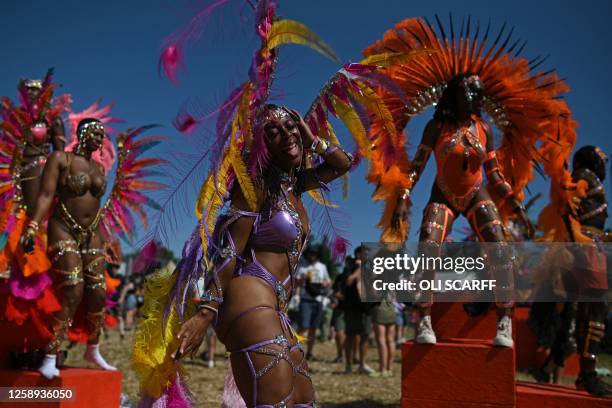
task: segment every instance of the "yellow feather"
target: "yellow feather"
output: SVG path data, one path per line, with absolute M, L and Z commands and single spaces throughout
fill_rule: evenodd
M 414 50 L 416 51 L 404 52 L 384 52 L 376 54 L 371 55 L 359 62 L 364 65 L 371 65 L 381 67 L 387 67 L 391 65 L 397 65 L 405 63 L 412 59 L 422 55 L 431 55 L 438 50 Z
M 209 174 L 207 178 L 203 184 L 202 184 L 198 198 L 196 201 L 195 212 L 198 219 L 201 219 L 203 214 L 202 214 L 204 209 L 209 201 L 211 197 L 212 185 L 213 179 L 212 174 Z
M 245 133 L 241 133 L 241 137 L 237 137 L 239 127 L 239 123 L 243 120 L 245 115 L 244 111 L 249 109 L 250 92 L 246 91 L 242 98 L 238 112 L 235 116 L 232 123 L 231 139 L 228 158 L 233 169 L 242 192 L 251 211 L 255 211 L 257 208 L 257 198 L 254 185 L 252 180 L 248 174 L 246 166 L 241 156 L 240 150 L 238 147 L 238 142 L 244 139 L 242 137 Z M 247 115 L 247 123 L 248 121 L 248 113 Z
M 249 147 L 252 142 L 252 133 L 250 115 L 251 111 L 250 106 L 253 86 L 251 82 L 249 82 L 245 85 L 245 89 L 239 106 L 237 117 L 238 115 L 240 129 L 245 142 Z
M 232 164 L 233 169 L 243 194 L 251 211 L 257 211 L 257 196 L 253 182 L 247 171 L 246 165 L 245 165 L 240 153 L 238 150 L 234 150 L 231 156 Z
M 369 112 L 379 118 L 382 122 L 384 127 L 388 134 L 391 141 L 395 143 L 397 133 L 395 127 L 393 117 L 391 113 L 379 95 L 374 90 L 364 83 L 360 81 L 354 81 L 360 88 L 361 92 L 355 92 L 351 91 L 351 93 L 360 103 L 364 105 Z
M 347 104 L 333 95 L 331 99 L 334 109 L 338 116 L 353 136 L 357 144 L 362 155 L 369 158 L 371 153 L 370 148 L 370 144 L 367 138 L 366 131 L 357 113 Z
M 338 205 L 331 202 L 323 197 L 322 193 L 317 189 L 313 190 L 309 190 L 308 193 L 311 198 L 316 202 L 321 205 L 331 208 L 338 208 Z
M 137 327 L 134 338 L 132 361 L 132 366 L 140 382 L 141 392 L 154 398 L 159 397 L 175 378 L 178 373 L 183 374 L 183 367 L 171 358 L 172 352 L 178 348 L 180 341 L 177 336 L 181 324 L 174 307 L 172 308 L 164 326 L 163 321 L 165 302 L 175 282 L 177 275 L 173 273 L 175 265 L 169 264 L 168 266 L 150 275 L 146 280 L 143 313 L 144 319 Z M 192 304 L 186 311 L 188 316 L 194 312 Z
M 273 23 L 268 37 L 267 46 L 263 52 L 269 53 L 273 49 L 284 44 L 295 44 L 307 46 L 317 51 L 331 59 L 335 62 L 340 63 L 341 61 L 331 48 L 317 35 L 313 32 L 305 25 L 295 20 L 284 19 Z

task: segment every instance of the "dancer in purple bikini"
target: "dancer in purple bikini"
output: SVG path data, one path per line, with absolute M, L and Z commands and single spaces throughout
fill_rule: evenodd
M 314 392 L 303 352 L 287 316 L 287 305 L 294 288 L 296 268 L 309 232 L 309 222 L 300 197 L 307 190 L 321 187 L 320 183 L 329 182 L 348 171 L 352 162 L 351 156 L 335 145 L 331 145 L 314 136 L 297 112 L 284 107 L 268 105 L 262 115 L 266 146 L 270 155 L 270 162 L 263 172 L 263 178 L 256 185 L 258 204 L 256 211 L 251 211 L 239 187 L 232 191 L 229 211 L 219 219 L 213 237 L 216 263 L 200 305 L 201 311 L 185 323 L 180 331 L 181 345 L 175 356 L 194 353 L 201 341 L 208 325 L 214 324 L 219 339 L 231 353 L 231 364 L 237 386 L 248 406 L 263 407 L 287 406 L 292 402 L 294 407 L 310 407 L 314 405 Z M 303 169 L 304 154 L 309 149 L 323 158 L 323 163 L 312 169 Z
M 135 337 L 134 367 L 141 380 L 142 407 L 190 406 L 192 402 L 184 390 L 183 370 L 178 361 L 182 356 L 195 354 L 209 327 L 213 326 L 219 339 L 231 353 L 231 369 L 226 379 L 224 406 L 257 408 L 276 407 L 315 407 L 315 395 L 303 352 L 287 316 L 288 304 L 296 284 L 296 267 L 311 231 L 321 225 L 331 235 L 335 255 L 344 256 L 347 244 L 335 228 L 326 196 L 327 184 L 345 174 L 353 166 L 353 156 L 341 149 L 328 118 L 330 113 L 346 124 L 356 143 L 356 152 L 369 160 L 372 156 L 372 146 L 389 140 L 368 138 L 367 131 L 372 116 L 378 115 L 387 121 L 390 139 L 395 134 L 393 123 L 374 90 L 378 76 L 372 74 L 378 67 L 361 64 L 347 64 L 327 82 L 303 118 L 294 110 L 268 102 L 278 59 L 278 47 L 286 43 L 306 45 L 337 61 L 331 49 L 304 25 L 296 21 L 278 18 L 274 1 L 262 0 L 254 4 L 256 32 L 261 42 L 250 67 L 248 80 L 236 88 L 215 112 L 199 118 L 183 112 L 174 124 L 179 130 L 189 131 L 216 114 L 215 138 L 199 160 L 210 165 L 195 208 L 199 223 L 184 247 L 181 260 L 174 271 L 162 269 L 147 279 L 144 312 L 147 319 L 140 324 Z M 169 79 L 176 79 L 176 70 L 180 67 L 183 46 L 213 9 L 225 2 L 219 1 L 202 11 L 185 29 L 170 37 L 160 63 Z M 304 193 L 326 209 L 324 214 L 309 221 L 302 200 Z M 197 281 L 204 276 L 204 294 L 197 293 Z M 181 185 L 196 171 L 194 166 L 176 185 Z M 192 298 L 198 298 L 197 309 L 193 308 Z M 385 61 L 385 54 L 373 59 Z

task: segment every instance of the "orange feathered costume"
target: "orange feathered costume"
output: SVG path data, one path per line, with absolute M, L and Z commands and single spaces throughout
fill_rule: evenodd
M 580 194 L 580 188 L 573 183 L 568 168 L 568 162 L 575 143 L 577 123 L 572 119 L 570 109 L 561 97 L 569 88 L 553 71 L 536 72 L 543 59 L 537 58 L 530 60 L 520 56 L 525 43 L 511 40 L 513 29 L 506 34 L 505 24 L 494 39 L 488 25 L 486 29 L 468 19 L 462 22 L 460 33 L 456 36 L 451 18 L 450 25 L 450 36 L 446 35 L 443 25 L 436 15 L 439 34 L 426 19 L 412 18 L 403 20 L 385 33 L 382 39 L 365 49 L 364 57 L 385 53 L 396 60 L 380 69 L 382 73 L 394 81 L 404 94 L 399 95 L 382 86 L 378 91 L 392 115 L 397 129 L 401 132 L 411 119 L 439 100 L 448 81 L 460 74 L 477 74 L 485 86 L 485 102 L 483 107 L 503 136 L 501 145 L 496 151 L 501 171 L 510 183 L 515 197 L 522 201 L 524 197 L 524 189 L 532 179 L 535 164 L 551 179 L 551 203 L 555 208 L 545 213 L 543 222 L 558 224 L 562 213 L 572 207 L 572 196 Z M 391 160 L 381 150 L 369 176 L 378 186 L 375 199 L 386 200 L 386 208 L 379 225 L 383 232 L 383 241 L 400 242 L 406 239 L 408 226 L 404 225 L 399 233 L 391 229 L 390 223 L 397 198 L 404 189 L 412 187 L 407 172 L 409 164 L 401 153 Z M 512 210 L 492 192 L 502 216 L 505 220 L 512 215 Z M 387 133 L 387 126 L 375 117 L 372 129 L 374 135 Z M 407 141 L 404 133 L 396 137 L 395 149 L 404 149 Z M 405 60 L 396 56 L 420 50 L 421 56 Z

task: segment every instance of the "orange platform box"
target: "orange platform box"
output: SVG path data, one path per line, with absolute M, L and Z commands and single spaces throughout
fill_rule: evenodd
M 26 387 L 58 387 L 62 389 L 71 389 L 75 395 L 72 401 L 67 400 L 52 402 L 45 402 L 41 401 L 12 403 L 0 402 L 0 408 L 6 407 L 29 408 L 78 408 L 82 407 L 93 408 L 100 408 L 119 407 L 120 402 L 122 375 L 119 371 L 112 372 L 94 369 L 76 368 L 61 368 L 61 376 L 52 380 L 48 380 L 35 371 L 0 370 L 0 386 L 18 389 Z
M 517 408 L 608 408 L 612 406 L 612 399 L 608 399 L 591 396 L 584 391 L 578 391 L 574 387 L 533 383 L 517 382 Z
M 402 408 L 417 407 L 431 408 L 444 407 L 515 407 L 515 357 L 513 349 L 493 347 L 490 341 L 476 340 L 445 340 L 433 345 L 423 345 L 410 342 L 404 344 L 402 350 Z
M 431 313 L 432 325 L 438 339 L 473 339 L 492 340 L 496 333 L 497 314 L 493 308 L 483 315 L 475 317 L 471 317 L 464 311 L 463 304 L 458 302 L 448 303 L 447 301 L 433 304 Z

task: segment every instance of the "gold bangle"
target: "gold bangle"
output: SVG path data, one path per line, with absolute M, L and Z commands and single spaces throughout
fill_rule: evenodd
M 218 314 L 218 309 L 215 308 L 209 305 L 205 304 L 201 305 L 199 307 L 200 310 L 205 309 L 209 310 L 216 314 Z
M 317 145 L 314 150 L 317 154 L 321 154 L 325 152 L 329 147 L 329 146 L 328 142 L 322 139 L 321 138 L 319 142 Z

